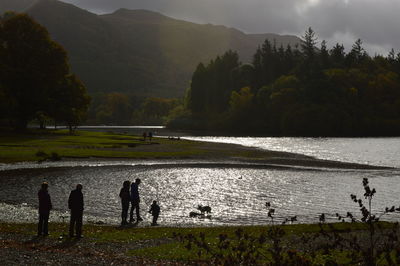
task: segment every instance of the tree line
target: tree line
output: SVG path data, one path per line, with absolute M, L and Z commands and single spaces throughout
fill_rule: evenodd
M 52 121 L 56 124 L 67 125 L 71 131 L 85 118 L 90 101 L 86 88 L 79 78 L 70 71 L 67 54 L 63 47 L 51 39 L 47 30 L 28 15 L 9 12 L 0 17 L 0 124 L 22 130 L 26 129 L 29 123 L 35 120 L 44 129 L 46 122 Z
M 314 31 L 310 28 L 305 32 L 300 45 L 283 47 L 267 40 L 256 50 L 251 64 L 241 64 L 237 52 L 229 51 L 206 64 L 200 63 L 193 74 L 190 87 L 186 94 L 184 103 L 169 121 L 168 126 L 172 128 L 180 128 L 282 136 L 377 136 L 400 135 L 400 53 L 396 54 L 393 49 L 386 57 L 380 55 L 370 56 L 363 47 L 359 38 L 347 53 L 342 44 L 337 44 L 328 50 L 326 41 L 322 41 L 317 48 L 318 40 Z
M 145 97 L 127 93 L 115 92 L 111 92 L 109 93 L 97 93 L 92 95 L 93 100 L 88 112 L 87 123 L 93 125 L 164 125 L 169 113 L 169 112 L 179 105 L 179 100 L 174 98 L 149 97 Z

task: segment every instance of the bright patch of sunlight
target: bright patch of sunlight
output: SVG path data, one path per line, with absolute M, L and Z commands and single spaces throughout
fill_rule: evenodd
M 321 1 L 322 0 L 304 0 L 306 1 L 301 1 L 297 4 L 295 8 L 296 8 L 296 12 L 300 15 L 304 14 L 307 10 L 318 5 Z

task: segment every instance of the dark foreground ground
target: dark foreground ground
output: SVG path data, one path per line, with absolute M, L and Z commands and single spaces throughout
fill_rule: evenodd
M 49 237 L 36 237 L 31 235 L 27 235 L 14 233 L 6 233 L 2 232 L 0 235 L 0 259 L 1 265 L 183 265 L 187 263 L 170 260 L 159 260 L 140 257 L 127 255 L 129 250 L 149 246 L 159 245 L 163 242 L 168 241 L 168 239 L 160 240 L 144 240 L 133 243 L 119 242 L 96 242 L 93 238 L 71 239 L 60 239 Z
M 333 234 L 328 225 L 306 224 L 283 225 L 278 227 L 272 226 L 187 228 L 149 227 L 138 227 L 131 225 L 122 228 L 117 226 L 103 225 L 84 225 L 84 237 L 80 239 L 65 237 L 68 224 L 50 224 L 50 237 L 35 237 L 36 224 L 13 224 L 0 222 L 0 265 L 208 265 L 213 264 L 213 260 L 209 257 L 198 258 L 198 249 L 187 250 L 187 242 L 183 243 L 178 240 L 177 234 L 182 236 L 190 234 L 198 238 L 201 234 L 205 235 L 205 241 L 215 247 L 222 233 L 226 235 L 234 247 L 236 242 L 238 229 L 242 231 L 244 236 L 255 236 L 257 240 L 262 233 L 274 228 L 279 228 L 285 232 L 279 237 L 280 241 L 279 247 L 285 252 L 290 252 L 294 251 L 308 258 L 307 263 L 302 265 L 364 265 L 361 258 L 350 262 L 348 255 L 353 247 L 341 248 L 335 248 L 327 253 L 321 251 L 321 247 L 330 242 L 335 242 L 332 238 Z M 333 225 L 346 240 L 357 238 L 362 249 L 368 248 L 370 233 L 363 223 L 338 223 Z M 397 228 L 392 236 L 399 240 L 398 224 L 389 223 L 379 223 L 382 230 L 377 230 L 374 239 L 376 238 L 375 248 L 381 247 L 388 248 L 388 239 L 384 238 L 385 234 L 392 232 L 393 228 Z M 393 261 L 400 263 L 400 247 L 398 241 L 392 238 L 392 246 L 389 253 L 393 257 Z M 269 253 L 273 248 L 273 236 L 269 235 L 266 240 L 265 245 L 261 247 L 264 253 Z M 273 262 L 272 257 L 267 257 L 256 263 L 262 265 L 269 265 Z M 327 230 L 328 238 L 320 234 L 321 227 Z M 357 257 L 363 255 L 356 251 Z M 313 256 L 309 255 L 318 252 Z

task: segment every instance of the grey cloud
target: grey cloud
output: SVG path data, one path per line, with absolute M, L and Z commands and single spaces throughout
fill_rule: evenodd
M 360 38 L 364 41 L 366 48 L 370 47 L 370 50 L 381 53 L 385 50 L 392 48 L 400 48 L 400 32 L 398 29 L 400 19 L 397 14 L 400 9 L 400 2 L 391 0 L 382 0 L 378 1 L 370 0 L 349 0 L 347 4 L 342 0 L 325 1 L 307 11 L 304 16 L 302 24 L 307 24 L 312 25 L 316 32 L 326 39 L 334 39 L 335 36 L 346 35 L 350 35 L 354 36 L 354 40 Z M 334 41 L 341 43 L 340 38 Z
M 316 31 L 321 39 L 327 39 L 333 46 L 336 42 L 343 43 L 348 47 L 358 38 L 361 38 L 369 52 L 383 53 L 392 47 L 400 49 L 400 32 L 397 25 L 400 25 L 400 19 L 397 13 L 400 8 L 400 1 L 394 0 L 274 0 L 148 0 L 63 0 L 85 9 L 98 13 L 110 13 L 121 7 L 132 9 L 146 9 L 160 12 L 168 16 L 200 23 L 208 23 L 224 25 L 237 28 L 249 33 L 289 33 L 301 36 L 305 30 L 310 26 Z M 349 45 L 351 37 L 354 38 Z

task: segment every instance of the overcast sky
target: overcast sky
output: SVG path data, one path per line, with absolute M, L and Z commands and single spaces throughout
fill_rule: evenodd
M 328 41 L 328 45 L 332 46 L 337 43 L 342 43 L 349 49 L 358 37 L 363 40 L 364 46 L 372 56 L 376 53 L 385 55 L 393 47 L 397 53 L 400 49 L 400 0 L 62 0 L 96 13 L 110 13 L 120 8 L 153 10 L 175 18 L 201 23 L 209 23 L 234 27 L 248 33 L 270 33 L 302 35 L 310 25 L 317 34 L 320 40 L 324 39 Z

